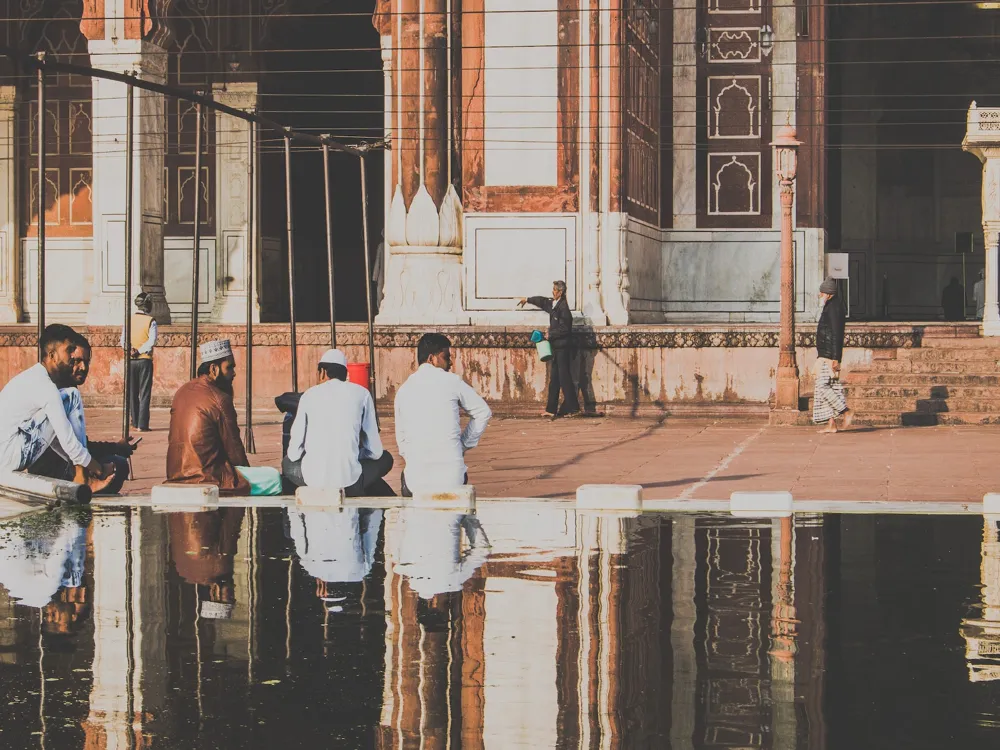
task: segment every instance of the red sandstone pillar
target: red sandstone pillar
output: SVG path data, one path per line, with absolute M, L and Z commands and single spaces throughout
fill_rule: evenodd
M 796 362 L 794 308 L 795 299 L 794 276 L 794 260 L 792 238 L 793 225 L 794 183 L 796 171 L 796 151 L 799 144 L 794 127 L 788 125 L 780 131 L 773 144 L 776 148 L 776 171 L 780 184 L 781 216 L 780 267 L 780 313 L 779 358 L 776 382 L 775 410 L 798 410 L 799 394 L 799 374 Z

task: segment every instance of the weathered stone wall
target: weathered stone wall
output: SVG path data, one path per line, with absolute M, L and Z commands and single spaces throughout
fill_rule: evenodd
M 635 326 L 576 331 L 578 346 L 574 376 L 587 402 L 625 414 L 651 414 L 691 410 L 759 411 L 770 399 L 777 357 L 777 328 L 772 326 L 691 327 Z M 456 369 L 502 413 L 537 412 L 545 399 L 547 373 L 529 340 L 531 328 L 438 328 L 452 338 Z M 271 408 L 274 396 L 291 389 L 289 335 L 287 326 L 266 324 L 254 327 L 254 399 L 261 408 Z M 376 328 L 376 375 L 379 396 L 388 408 L 399 384 L 416 368 L 415 345 L 425 328 Z M 119 331 L 104 327 L 83 330 L 94 346 L 91 375 L 84 389 L 89 405 L 115 405 L 121 402 L 123 360 L 117 347 Z M 176 389 L 187 380 L 189 335 L 183 327 L 163 326 L 155 354 L 154 405 L 168 406 Z M 919 346 L 921 326 L 849 326 L 845 366 L 847 370 L 870 362 L 874 349 Z M 0 381 L 4 382 L 36 361 L 34 329 L 19 326 L 0 329 Z M 324 325 L 298 327 L 299 383 L 301 390 L 315 383 L 316 362 L 329 345 L 329 328 Z M 242 327 L 204 327 L 200 332 L 201 340 L 222 337 L 232 340 L 240 372 L 235 383 L 237 400 L 244 396 L 245 331 Z M 339 325 L 338 343 L 352 361 L 367 361 L 367 335 L 363 324 Z M 811 391 L 810 369 L 814 358 L 812 331 L 799 333 L 799 356 L 803 393 Z

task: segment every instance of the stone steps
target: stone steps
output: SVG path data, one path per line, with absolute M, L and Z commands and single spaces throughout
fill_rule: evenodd
M 875 374 L 882 373 L 949 374 L 985 374 L 1000 372 L 1000 365 L 996 359 L 963 361 L 951 360 L 890 359 L 880 359 L 873 361 L 870 367 L 866 372 Z
M 987 374 L 976 373 L 972 374 L 948 373 L 939 374 L 925 373 L 875 373 L 855 371 L 845 374 L 843 381 L 846 386 L 871 385 L 923 387 L 942 386 L 963 386 L 1000 387 L 1000 372 Z
M 875 361 L 892 361 L 907 360 L 917 362 L 959 362 L 966 363 L 987 362 L 996 363 L 1000 358 L 1000 350 L 989 349 L 987 350 L 967 348 L 963 349 L 947 348 L 916 348 L 908 349 L 889 350 L 894 355 L 887 359 L 876 357 Z
M 908 426 L 912 427 L 935 426 L 988 425 L 1000 425 L 1000 414 L 966 413 L 955 412 L 939 413 L 904 412 L 857 412 L 855 418 L 855 425 L 878 427 L 889 427 Z
M 878 385 L 867 384 L 863 385 L 846 386 L 848 397 L 854 399 L 898 399 L 902 398 L 915 399 L 967 399 L 988 401 L 995 398 L 1000 399 L 1000 388 L 996 387 L 971 386 L 955 385 L 951 386 L 943 385 Z
M 905 413 L 909 412 L 920 413 L 965 413 L 1000 414 L 1000 393 L 996 398 L 988 399 L 962 398 L 849 398 L 849 404 L 859 414 L 886 412 Z
M 844 380 L 850 406 L 854 410 L 856 423 L 873 426 L 917 426 L 979 424 L 1000 424 L 1000 341 L 982 338 L 970 328 L 945 329 L 926 332 L 919 347 L 877 351 L 868 369 L 845 373 Z

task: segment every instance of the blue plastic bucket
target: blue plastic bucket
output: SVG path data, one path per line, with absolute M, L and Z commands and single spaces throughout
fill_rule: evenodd
M 542 362 L 546 362 L 552 358 L 552 349 L 549 341 L 543 340 L 536 343 L 536 347 L 539 357 Z

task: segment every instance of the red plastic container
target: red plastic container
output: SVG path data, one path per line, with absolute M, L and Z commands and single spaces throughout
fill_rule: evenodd
M 348 363 L 347 368 L 349 381 L 368 389 L 369 385 L 369 363 Z

